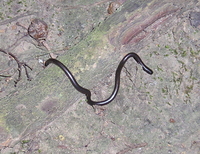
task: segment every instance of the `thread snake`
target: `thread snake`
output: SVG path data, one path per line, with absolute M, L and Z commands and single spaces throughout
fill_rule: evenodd
M 112 101 L 113 101 L 117 94 L 120 86 L 120 77 L 121 71 L 124 65 L 128 59 L 132 57 L 137 63 L 141 65 L 143 70 L 147 73 L 151 75 L 153 72 L 150 68 L 145 65 L 141 59 L 136 53 L 132 52 L 130 53 L 129 53 L 125 56 L 124 57 L 119 64 L 116 71 L 115 76 L 115 82 L 114 89 L 112 93 L 109 98 L 106 99 L 102 101 L 93 101 L 91 98 L 91 94 L 90 90 L 87 89 L 79 85 L 75 78 L 70 71 L 64 64 L 57 60 L 52 58 L 48 59 L 45 63 L 45 66 L 47 66 L 51 63 L 55 64 L 56 65 L 64 71 L 64 72 L 71 82 L 75 89 L 81 93 L 85 94 L 87 99 L 87 103 L 92 106 L 95 105 L 100 105 L 100 106 L 108 104 Z

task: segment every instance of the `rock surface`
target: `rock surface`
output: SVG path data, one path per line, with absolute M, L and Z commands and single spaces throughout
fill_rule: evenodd
M 13 88 L 13 82 L 17 74 L 14 61 L 2 53 L 1 61 L 2 71 L 12 75 L 12 78 L 1 78 L 0 139 L 1 154 L 14 153 L 39 153 L 102 154 L 125 154 L 140 153 L 144 154 L 159 153 L 191 153 L 196 154 L 200 152 L 200 133 L 199 129 L 200 121 L 200 107 L 199 103 L 200 97 L 200 37 L 199 20 L 200 4 L 197 0 L 160 1 L 156 0 L 132 1 L 120 0 L 116 3 L 121 5 L 110 15 L 107 11 L 111 1 L 50 1 L 27 1 L 18 2 L 14 1 L 6 2 L 0 2 L 4 7 L 1 13 L 0 31 L 1 35 L 1 48 L 13 53 L 33 67 L 33 71 L 29 72 L 32 77 L 32 81 L 26 81 L 25 77 Z M 115 70 L 122 57 L 129 52 L 137 52 L 143 60 L 155 73 L 151 76 L 147 74 L 132 60 L 128 61 L 121 75 L 121 85 L 119 93 L 112 103 L 102 107 L 96 107 L 95 111 L 86 103 L 85 96 L 77 92 L 61 70 L 52 65 L 44 69 L 38 61 L 47 60 L 49 51 L 37 46 L 32 38 L 28 37 L 26 29 L 16 26 L 16 21 L 28 26 L 32 19 L 37 17 L 46 22 L 49 29 L 46 41 L 54 54 L 59 55 L 58 59 L 68 66 L 80 84 L 84 87 L 91 89 L 94 100 L 102 100 L 107 98 L 113 89 Z

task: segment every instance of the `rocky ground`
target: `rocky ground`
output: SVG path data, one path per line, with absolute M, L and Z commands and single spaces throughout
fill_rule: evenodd
M 95 0 L 87 1 L 82 0 L 72 1 L 58 0 L 54 1 L 20 0 L 14 1 L 6 0 L 0 2 L 0 36 L 1 44 L 0 49 L 1 53 L 0 60 L 0 98 L 0 149 L 2 154 L 42 153 L 99 154 L 147 154 L 158 153 L 187 154 L 191 153 L 196 154 L 200 153 L 200 107 L 199 103 L 200 93 L 200 2 L 195 0 L 163 1 L 154 0 L 136 1 L 121 0 L 115 1 L 99 1 Z M 121 74 L 121 85 L 119 93 L 112 103 L 102 107 L 95 106 L 95 110 L 87 104 L 84 96 L 76 91 L 64 74 L 55 67 L 44 68 L 44 63 L 49 57 L 58 58 L 70 68 L 80 84 L 91 89 L 93 100 L 102 100 L 108 97 L 112 91 L 114 82 L 115 70 L 122 57 L 129 52 L 137 52 L 144 62 L 154 71 L 153 75 L 146 74 L 133 60 L 128 61 Z M 39 29 L 39 35 L 34 29 Z

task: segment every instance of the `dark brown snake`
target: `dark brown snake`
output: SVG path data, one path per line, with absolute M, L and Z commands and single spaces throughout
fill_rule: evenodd
M 87 99 L 87 103 L 90 105 L 105 105 L 111 102 L 116 96 L 118 92 L 120 85 L 120 77 L 121 71 L 124 65 L 129 58 L 133 57 L 136 62 L 141 65 L 144 71 L 151 75 L 152 73 L 153 75 L 153 71 L 145 65 L 141 59 L 137 54 L 132 52 L 133 53 L 129 53 L 125 56 L 124 57 L 119 64 L 117 69 L 116 71 L 115 78 L 115 82 L 114 89 L 111 95 L 108 99 L 101 101 L 95 101 L 91 100 L 91 94 L 90 90 L 86 89 L 79 85 L 74 77 L 67 67 L 62 63 L 59 61 L 55 59 L 50 58 L 45 62 L 45 66 L 47 66 L 51 63 L 55 64 L 56 65 L 61 68 L 70 80 L 72 84 L 75 88 L 75 89 L 81 93 L 85 94 Z

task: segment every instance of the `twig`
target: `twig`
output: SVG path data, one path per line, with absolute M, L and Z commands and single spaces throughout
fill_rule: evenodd
M 0 75 L 0 77 L 11 77 L 11 75 Z
M 32 69 L 30 66 L 23 62 L 19 61 L 17 57 L 13 54 L 11 52 L 7 52 L 2 49 L 0 49 L 0 52 L 4 52 L 3 53 L 8 55 L 12 57 L 17 63 L 18 67 L 18 69 L 17 69 L 19 73 L 18 77 L 16 81 L 13 82 L 15 82 L 15 86 L 14 84 L 15 88 L 17 84 L 21 79 L 22 65 L 24 67 L 26 75 L 28 81 L 32 80 L 31 79 L 28 73 L 27 66 L 31 71 Z M 3 76 L 2 74 L 1 76 Z
M 117 151 L 117 154 L 124 154 L 128 152 L 128 151 L 132 151 L 134 149 L 144 147 L 148 145 L 147 143 L 140 143 L 138 144 L 128 145 L 126 144 L 127 147 L 122 150 L 121 149 L 118 153 Z
M 12 22 L 24 17 L 32 15 L 37 14 L 37 12 L 28 12 L 30 11 L 27 12 L 22 14 L 18 16 L 14 17 L 10 19 L 5 20 L 1 22 L 0 21 L 0 25 L 4 25 Z

